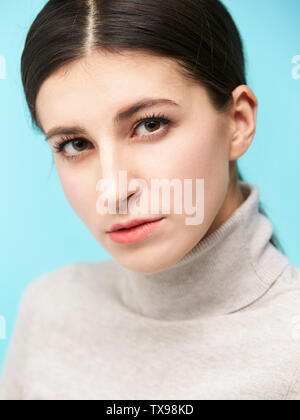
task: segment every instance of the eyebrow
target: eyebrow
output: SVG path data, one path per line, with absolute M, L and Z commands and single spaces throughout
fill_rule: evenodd
M 174 101 L 169 99 L 160 99 L 146 98 L 132 105 L 128 108 L 120 112 L 114 117 L 113 122 L 116 125 L 125 120 L 129 119 L 138 112 L 143 109 L 149 108 L 155 105 L 167 104 L 175 106 L 180 107 L 180 105 Z M 58 135 L 88 135 L 87 131 L 82 127 L 79 126 L 69 127 L 58 126 L 51 129 L 47 132 L 45 140 L 47 141 L 51 138 Z

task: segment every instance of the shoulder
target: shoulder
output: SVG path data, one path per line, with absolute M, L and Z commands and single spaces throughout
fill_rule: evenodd
M 14 340 L 19 343 L 14 347 L 39 348 L 43 348 L 50 343 L 64 340 L 64 335 L 71 334 L 83 325 L 93 325 L 92 320 L 96 319 L 104 323 L 111 313 L 117 300 L 114 290 L 115 285 L 111 273 L 114 272 L 115 263 L 109 260 L 97 263 L 77 263 L 61 267 L 36 278 L 26 287 L 20 302 L 14 336 L 21 337 Z M 26 339 L 23 337 L 26 330 Z
M 98 263 L 78 263 L 62 267 L 37 277 L 29 283 L 22 295 L 18 310 L 16 322 L 7 354 L 3 370 L 0 386 L 0 400 L 17 399 L 24 399 L 28 383 L 28 369 L 35 369 L 39 354 L 46 354 L 49 349 L 56 349 L 65 344 L 66 338 L 71 332 L 82 333 L 82 329 L 78 328 L 89 315 L 88 311 L 92 310 L 94 315 L 96 308 L 101 310 L 101 300 L 108 288 L 102 285 L 107 284 L 106 277 L 112 272 L 110 260 Z
M 88 283 L 89 285 L 95 282 L 97 283 L 105 281 L 105 276 L 113 271 L 116 266 L 113 260 L 106 260 L 99 262 L 80 262 L 60 267 L 35 278 L 27 287 L 25 291 L 26 294 L 33 294 L 42 292 L 46 288 L 48 292 L 58 287 L 63 288 L 73 286 L 71 287 L 81 286 Z
M 290 263 L 288 263 L 278 280 L 278 286 L 284 289 L 291 291 L 300 291 L 300 267 L 295 266 Z
M 23 312 L 30 307 L 30 311 L 46 312 L 49 310 L 64 310 L 64 308 L 69 310 L 80 305 L 88 304 L 92 299 L 99 298 L 113 292 L 113 277 L 118 267 L 113 260 L 107 260 L 96 263 L 82 262 L 67 265 L 53 270 L 35 278 L 28 285 L 23 293 L 19 310 Z
M 295 279 L 298 281 L 300 281 L 300 267 L 296 267 L 292 266 L 293 267 Z
M 266 295 L 265 294 L 265 299 L 272 301 L 271 308 L 276 307 L 276 303 L 278 304 L 277 309 L 283 309 L 287 315 L 291 316 L 293 314 L 299 315 L 300 299 L 300 267 L 295 267 L 289 262 L 277 279 L 276 279 Z

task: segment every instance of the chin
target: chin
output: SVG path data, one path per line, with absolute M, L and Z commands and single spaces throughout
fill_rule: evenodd
M 141 259 L 141 261 L 139 261 L 139 264 L 133 263 L 129 263 L 119 262 L 123 267 L 131 271 L 141 274 L 145 275 L 150 274 L 148 275 L 153 274 L 157 272 L 162 271 L 161 267 L 156 264 L 154 265 L 150 263 L 148 265 L 146 261 L 144 263 Z
M 158 273 L 163 271 L 173 266 L 179 259 L 174 259 L 166 261 L 165 259 L 165 255 L 162 255 L 162 259 L 160 262 L 158 258 L 149 257 L 149 258 L 145 256 L 145 258 L 140 257 L 138 263 L 136 260 L 131 262 L 127 261 L 128 262 L 120 261 L 119 262 L 122 266 L 131 271 L 145 275 L 150 275 Z

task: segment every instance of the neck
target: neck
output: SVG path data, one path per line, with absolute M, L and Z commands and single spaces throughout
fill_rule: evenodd
M 119 292 L 123 304 L 134 313 L 148 318 L 169 321 L 189 320 L 232 313 L 252 303 L 265 293 L 272 285 L 288 263 L 287 258 L 276 249 L 270 242 L 273 231 L 272 223 L 262 214 L 258 212 L 259 198 L 259 191 L 255 186 L 244 182 L 239 182 L 243 198 L 240 205 L 234 210 L 230 217 L 197 243 L 195 247 L 191 250 L 177 263 L 164 271 L 152 274 L 142 274 L 134 272 L 120 266 L 123 274 Z
M 247 197 L 246 198 L 247 191 L 239 186 L 241 185 L 239 184 L 235 186 L 231 182 L 228 189 L 224 202 L 218 214 L 208 231 L 205 235 L 203 239 L 207 237 L 215 231 L 229 219 L 236 209 L 240 207 Z

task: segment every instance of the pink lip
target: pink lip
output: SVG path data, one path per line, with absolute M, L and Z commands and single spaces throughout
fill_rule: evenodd
M 117 243 L 124 244 L 134 242 L 142 239 L 148 236 L 158 228 L 161 223 L 165 218 L 141 224 L 137 226 L 130 228 L 126 230 L 119 230 L 111 232 L 108 232 L 111 240 Z
M 155 219 L 149 219 L 137 220 L 133 220 L 125 224 L 118 224 L 114 225 L 108 233 L 114 232 L 119 230 L 122 229 L 129 228 L 133 227 L 138 226 L 145 223 L 152 222 L 159 220 L 161 220 L 161 218 L 157 218 Z

